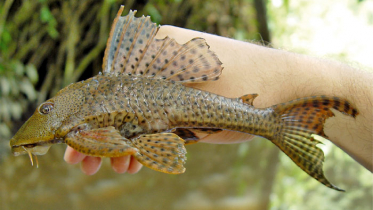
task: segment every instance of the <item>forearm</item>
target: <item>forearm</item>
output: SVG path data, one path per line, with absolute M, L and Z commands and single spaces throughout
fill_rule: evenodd
M 325 95 L 342 97 L 350 101 L 360 112 L 359 116 L 355 119 L 336 113 L 338 117 L 327 120 L 325 130 L 331 141 L 341 148 L 372 172 L 372 167 L 373 116 L 372 109 L 373 93 L 373 74 L 351 68 L 338 62 L 328 61 L 269 48 L 203 33 L 169 26 L 162 26 L 158 34 L 158 39 L 167 35 L 175 39 L 180 43 L 184 43 L 195 37 L 203 37 L 222 62 L 224 67 L 223 73 L 218 81 L 198 84 L 193 86 L 228 97 L 237 97 L 249 93 L 258 93 L 259 97 L 254 102 L 255 107 L 266 107 L 298 98 L 314 95 Z

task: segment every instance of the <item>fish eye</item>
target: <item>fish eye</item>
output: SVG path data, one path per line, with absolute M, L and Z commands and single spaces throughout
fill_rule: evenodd
M 42 114 L 47 114 L 51 112 L 49 111 L 52 111 L 54 107 L 54 104 L 50 102 L 49 102 L 42 104 L 39 109 L 39 112 Z

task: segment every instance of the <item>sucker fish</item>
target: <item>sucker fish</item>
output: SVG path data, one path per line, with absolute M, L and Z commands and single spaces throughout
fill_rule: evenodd
M 131 155 L 144 165 L 155 170 L 171 174 L 179 174 L 185 171 L 186 152 L 185 145 L 199 142 L 198 133 L 215 134 L 225 130 L 241 132 L 264 137 L 274 143 L 304 171 L 312 177 L 328 187 L 339 191 L 343 190 L 331 184 L 324 175 L 323 169 L 324 153 L 317 145 L 321 143 L 318 137 L 327 138 L 323 130 L 325 120 L 334 115 L 331 108 L 353 117 L 359 113 L 348 101 L 341 98 L 326 96 L 315 96 L 299 99 L 265 108 L 254 108 L 253 101 L 258 94 L 250 94 L 237 98 L 228 98 L 184 85 L 188 83 L 212 81 L 218 79 L 223 69 L 222 64 L 202 38 L 195 38 L 182 45 L 170 38 L 154 39 L 159 28 L 148 17 L 134 18 L 135 11 L 130 11 L 127 16 L 122 16 L 123 7 L 122 5 L 114 21 L 107 44 L 103 61 L 103 73 L 84 81 L 72 84 L 59 91 L 54 97 L 41 104 L 30 118 L 9 142 L 14 155 L 29 154 L 31 160 L 33 155 L 44 155 L 53 144 L 64 143 L 85 155 L 101 157 L 115 157 Z

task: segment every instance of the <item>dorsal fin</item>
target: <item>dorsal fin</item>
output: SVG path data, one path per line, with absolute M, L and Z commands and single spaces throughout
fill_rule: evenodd
M 216 80 L 221 73 L 222 69 L 221 63 L 215 54 L 211 51 L 203 38 L 195 38 L 182 45 L 178 44 L 175 40 L 168 37 L 161 39 L 154 39 L 159 28 L 156 24 L 151 22 L 150 17 L 134 18 L 136 11 L 130 11 L 127 16 L 121 16 L 124 8 L 122 5 L 114 21 L 106 47 L 103 63 L 103 71 L 105 75 L 120 75 L 124 74 L 131 75 L 141 75 L 150 77 L 166 79 L 183 82 L 201 82 L 209 80 Z

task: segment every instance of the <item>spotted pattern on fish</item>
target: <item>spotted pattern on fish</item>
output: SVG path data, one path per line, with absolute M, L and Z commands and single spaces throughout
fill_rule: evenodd
M 134 156 L 145 165 L 155 170 L 167 173 L 172 173 L 176 174 L 183 173 L 185 170 L 184 166 L 186 159 L 186 151 L 184 145 L 184 140 L 175 134 L 171 133 L 163 133 L 159 134 L 152 134 L 142 135 L 139 137 L 131 140 L 135 147 L 139 148 L 139 152 Z
M 217 80 L 222 71 L 221 62 L 214 53 L 209 48 L 204 39 L 196 37 L 183 45 L 178 44 L 175 40 L 168 37 L 161 39 L 155 39 L 155 35 L 159 29 L 156 24 L 151 22 L 150 17 L 134 18 L 136 11 L 132 11 L 125 17 L 120 17 L 121 9 L 117 17 L 114 21 L 112 28 L 111 35 L 108 41 L 103 64 L 103 71 L 105 75 L 135 75 L 139 76 L 143 75 L 156 78 L 172 80 L 182 82 L 201 82 L 211 80 Z
M 283 150 L 295 163 L 312 176 L 329 186 L 337 189 L 326 180 L 322 173 L 323 151 L 315 146 L 320 142 L 312 138 L 311 133 L 326 137 L 322 130 L 322 126 L 326 118 L 333 116 L 329 108 L 333 108 L 344 113 L 356 116 L 357 112 L 349 103 L 340 98 L 324 96 L 305 98 L 263 109 L 257 109 L 251 105 L 253 101 L 247 100 L 243 101 L 242 97 L 235 99 L 231 99 L 194 89 L 172 81 L 142 77 L 123 76 L 109 77 L 100 75 L 86 83 L 96 80 L 100 81 L 97 89 L 103 86 L 116 91 L 111 91 L 109 95 L 92 97 L 89 93 L 84 101 L 96 100 L 100 98 L 110 101 L 120 100 L 125 104 L 130 105 L 121 110 L 117 103 L 112 105 L 115 111 L 110 114 L 103 109 L 96 119 L 100 122 L 99 127 L 114 125 L 118 128 L 124 125 L 117 121 L 115 116 L 120 113 L 122 123 L 128 122 L 135 123 L 140 127 L 134 127 L 133 130 L 138 129 L 136 135 L 150 133 L 157 133 L 166 131 L 175 127 L 196 128 L 223 129 L 244 132 L 262 136 L 271 140 Z M 143 113 L 160 113 L 156 119 L 153 115 L 146 115 Z M 131 131 L 130 127 L 126 127 L 126 132 Z M 115 88 L 123 85 L 123 89 Z M 109 123 L 110 116 L 113 120 Z M 102 104 L 99 100 L 97 104 Z M 243 98 L 257 97 L 253 96 Z
M 223 129 L 244 132 L 265 137 L 269 139 L 288 155 L 296 164 L 313 177 L 329 187 L 340 190 L 328 182 L 323 174 L 322 165 L 324 158 L 323 151 L 316 146 L 320 142 L 311 136 L 315 134 L 326 137 L 323 131 L 323 124 L 327 118 L 334 115 L 329 108 L 333 108 L 344 113 L 356 117 L 357 111 L 346 101 L 337 97 L 317 96 L 297 100 L 263 109 L 257 109 L 251 105 L 255 94 L 234 99 L 227 98 L 214 94 L 187 87 L 177 82 L 146 77 L 124 76 L 113 77 L 100 75 L 83 82 L 83 87 L 89 84 L 98 82 L 96 87 L 98 91 L 94 94 L 87 92 L 84 101 L 95 101 L 96 106 L 90 107 L 91 113 L 84 117 L 86 123 L 91 123 L 93 128 L 98 127 L 113 126 L 122 132 L 122 136 L 130 138 L 145 134 L 153 134 L 163 132 L 179 127 L 194 129 Z M 78 119 L 82 117 L 79 111 L 74 118 Z M 113 91 L 99 91 L 108 89 Z M 111 106 L 102 106 L 109 103 Z
M 41 104 L 35 111 L 33 116 L 26 122 L 12 139 L 10 143 L 14 154 L 45 154 L 49 145 L 64 142 L 78 151 L 87 155 L 103 157 L 117 157 L 127 155 L 132 155 L 147 167 L 166 173 L 176 174 L 184 172 L 185 155 L 186 151 L 184 145 L 199 142 L 196 133 L 217 133 L 223 130 L 242 132 L 264 137 L 273 142 L 303 170 L 321 183 L 331 188 L 342 191 L 327 180 L 322 169 L 324 157 L 322 150 L 316 146 L 320 143 L 319 137 L 327 138 L 323 130 L 325 120 L 333 115 L 331 108 L 353 117 L 359 113 L 346 99 L 327 96 L 315 96 L 296 100 L 261 109 L 255 108 L 252 102 L 258 94 L 248 94 L 238 98 L 228 98 L 197 89 L 186 87 L 184 83 L 209 81 L 217 79 L 223 69 L 222 64 L 203 39 L 196 38 L 182 45 L 170 38 L 154 39 L 159 28 L 147 17 L 135 18 L 132 10 L 128 16 L 122 17 L 123 6 L 114 21 L 105 52 L 103 64 L 103 73 L 84 81 L 72 84 L 58 92 L 56 96 Z
M 273 106 L 276 113 L 282 113 L 275 116 L 280 119 L 281 119 L 272 138 L 274 143 L 282 150 L 303 170 L 311 176 L 322 183 L 331 188 L 341 191 L 343 190 L 331 184 L 325 177 L 323 173 L 322 164 L 324 160 L 324 154 L 322 150 L 315 145 L 323 143 L 314 138 L 314 134 L 327 138 L 323 130 L 324 121 L 328 118 L 334 116 L 334 114 L 330 109 L 332 108 L 352 117 L 356 117 L 358 111 L 347 101 L 337 97 L 315 96 L 306 98 L 299 99 L 289 102 Z

